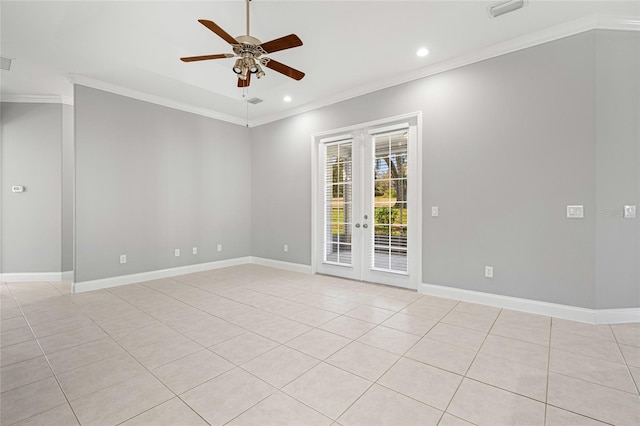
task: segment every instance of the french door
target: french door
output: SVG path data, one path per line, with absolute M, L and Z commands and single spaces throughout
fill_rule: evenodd
M 353 129 L 346 133 L 315 137 L 314 143 L 317 156 L 315 234 L 315 268 L 317 272 L 358 280 L 388 284 L 408 288 L 416 288 L 419 281 L 419 247 L 420 241 L 417 192 L 418 187 L 417 124 L 413 121 L 379 125 L 371 125 Z

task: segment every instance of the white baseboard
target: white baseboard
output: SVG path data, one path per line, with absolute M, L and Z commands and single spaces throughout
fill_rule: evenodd
M 242 257 L 239 258 L 217 261 L 159 270 L 94 280 L 81 282 L 74 282 L 72 285 L 72 293 L 78 293 L 107 288 L 159 279 L 166 278 L 192 273 L 251 263 L 252 257 Z
M 53 281 L 61 281 L 62 279 L 63 273 L 59 272 L 41 272 L 37 273 L 0 273 L 0 282 L 30 282 Z
M 302 264 L 286 262 L 264 258 L 258 257 L 252 257 L 251 259 L 253 264 L 271 267 L 286 270 L 303 273 L 312 274 L 311 266 Z
M 640 322 L 640 308 L 602 309 L 591 309 L 566 305 L 487 293 L 423 283 L 419 288 L 419 293 L 492 306 L 559 318 L 593 324 L 610 324 L 636 322 Z

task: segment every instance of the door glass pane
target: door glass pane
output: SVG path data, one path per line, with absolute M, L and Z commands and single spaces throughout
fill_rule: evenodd
M 325 165 L 325 221 L 324 261 L 339 264 L 352 265 L 351 252 L 352 194 L 352 141 L 345 141 L 326 146 Z
M 397 272 L 407 272 L 407 233 L 408 229 L 407 188 L 408 155 L 407 147 L 408 135 L 406 130 L 389 134 L 377 135 L 373 137 L 374 153 L 373 163 L 374 171 L 373 176 L 374 196 L 373 205 L 374 229 L 371 253 L 371 268 Z

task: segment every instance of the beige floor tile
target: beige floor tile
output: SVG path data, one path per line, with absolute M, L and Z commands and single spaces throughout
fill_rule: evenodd
M 421 340 L 405 354 L 406 357 L 458 374 L 463 375 L 466 373 L 476 355 L 476 351 L 425 338 Z
M 494 324 L 497 314 L 478 314 L 454 309 L 442 318 L 441 322 L 448 324 L 483 332 L 488 332 Z
M 58 374 L 102 360 L 125 352 L 117 343 L 110 338 L 103 339 L 87 343 L 48 355 L 47 357 L 54 371 Z
M 635 425 L 640 424 L 640 397 L 621 391 L 554 373 L 549 373 L 548 403 L 557 407 L 593 418 L 601 421 L 618 425 Z
M 628 392 L 633 393 L 637 393 L 636 387 L 628 370 L 627 366 L 598 359 L 584 356 L 568 352 L 551 349 L 549 370 L 553 372 Z
M 356 339 L 375 327 L 375 324 L 368 322 L 344 316 L 341 316 L 319 327 L 320 329 L 352 339 Z
M 415 300 L 413 300 L 391 296 L 386 293 L 377 297 L 371 302 L 371 306 L 372 306 L 395 312 L 397 312 L 405 308 Z
M 620 324 L 610 325 L 617 339 L 618 343 L 627 345 L 640 347 L 640 323 L 631 323 L 627 324 Z
M 424 303 L 422 298 L 402 310 L 399 312 L 407 315 L 416 316 L 437 321 L 441 320 L 445 316 L 450 312 L 453 306 L 441 306 Z
M 442 413 L 441 411 L 381 386 L 375 384 L 352 405 L 338 420 L 341 425 L 348 426 L 401 425 L 405 426 L 414 425 L 437 425 Z
M 242 368 L 277 388 L 281 388 L 310 369 L 318 363 L 318 360 L 293 349 L 284 346 L 280 346 L 242 365 Z
M 335 313 L 328 311 L 312 307 L 305 309 L 287 317 L 293 320 L 313 327 L 317 327 L 329 321 L 338 317 L 339 315 Z
M 442 323 L 439 323 L 429 331 L 426 335 L 430 339 L 473 350 L 478 350 L 482 344 L 486 336 L 487 333 Z
M 640 391 L 640 369 L 639 367 L 635 367 L 629 366 L 629 369 L 633 378 L 635 381 L 637 389 Z
M 131 378 L 71 402 L 71 406 L 82 425 L 94 425 L 117 424 L 133 417 L 161 403 L 170 399 L 174 396 L 165 386 L 149 373 L 145 373 Z
M 68 371 L 57 376 L 59 382 L 69 401 L 74 400 L 117 383 L 146 372 L 145 368 L 136 361 L 131 355 L 124 353 L 107 359 Z
M 247 332 L 246 330 L 242 328 L 221 319 L 221 323 L 214 327 L 207 326 L 186 332 L 185 335 L 204 347 L 209 347 L 238 336 Z
M 284 318 L 275 318 L 277 319 L 260 324 L 253 328 L 254 332 L 277 342 L 284 343 L 298 336 L 311 330 L 312 328 L 306 325 Z
M 126 329 L 119 333 L 112 332 L 111 335 L 115 341 L 119 343 L 125 349 L 130 351 L 136 348 L 149 345 L 159 341 L 179 336 L 179 333 L 167 326 L 159 322 L 156 322 L 149 325 L 138 328 L 130 329 Z
M 235 366 L 221 357 L 207 350 L 203 350 L 178 359 L 155 369 L 151 372 L 176 394 L 181 394 L 221 374 L 234 368 Z
M 425 335 L 431 328 L 436 325 L 437 321 L 421 317 L 407 315 L 402 313 L 398 313 L 382 323 L 382 325 L 391 328 L 417 335 L 421 337 Z
M 331 333 L 318 329 L 314 329 L 309 332 L 302 335 L 286 343 L 290 347 L 311 356 L 323 360 L 330 356 L 351 342 L 353 340 Z
M 4 425 L 9 425 L 21 420 L 23 420 L 66 403 L 66 400 L 54 377 L 50 377 L 34 383 L 33 383 L 2 393 L 0 400 L 0 423 Z
M 327 359 L 326 362 L 371 381 L 376 381 L 399 359 L 399 355 L 389 352 L 357 342 L 353 342 Z
M 307 305 L 308 306 L 317 306 L 323 302 L 328 301 L 334 298 L 317 293 L 311 292 L 307 293 L 303 293 L 292 297 L 288 297 L 289 300 Z
M 184 426 L 207 426 L 206 422 L 188 406 L 178 398 L 173 398 L 127 421 L 120 424 L 123 426 L 173 426 L 177 425 Z
M 599 325 L 589 324 L 573 321 L 555 318 L 552 318 L 552 328 L 556 330 L 568 333 L 571 333 L 594 339 L 598 339 L 612 341 L 616 341 L 610 325 Z
M 203 347 L 181 335 L 163 340 L 157 341 L 148 345 L 136 348 L 130 351 L 130 354 L 136 358 L 139 362 L 149 369 L 153 369 L 183 357 L 197 352 L 203 349 Z
M 489 334 L 479 353 L 487 354 L 528 365 L 544 370 L 548 369 L 549 348 L 544 346 L 534 344 L 518 340 Z
M 68 403 L 65 404 L 39 414 L 17 423 L 20 426 L 75 426 L 79 425 L 75 416 Z
M 3 347 L 25 342 L 36 339 L 28 326 L 0 333 L 0 347 Z
M 98 327 L 94 325 L 45 337 L 39 339 L 39 342 L 46 355 L 59 351 L 93 341 L 99 340 L 108 336 Z
M 0 367 L 3 367 L 44 355 L 36 341 L 33 340 L 2 348 L 0 359 Z
M 619 347 L 615 342 L 600 340 L 595 340 L 575 334 L 558 331 L 554 329 L 551 335 L 551 347 L 557 349 L 578 354 L 592 357 L 612 362 L 623 364 L 625 362 Z
M 17 306 L 13 307 L 3 307 L 0 311 L 0 318 L 3 320 L 14 318 L 18 318 L 22 317 L 22 313 L 19 308 Z
M 327 364 L 321 363 L 282 389 L 284 392 L 332 419 L 336 419 L 359 397 L 369 388 L 371 382 Z
M 636 346 L 632 346 L 621 344 L 619 346 L 622 352 L 627 365 L 635 367 L 640 367 L 640 347 Z
M 73 330 L 90 326 L 94 324 L 92 320 L 83 314 L 79 314 L 71 317 L 49 322 L 40 323 L 32 325 L 33 331 L 36 337 L 40 338 Z
M 304 304 L 295 302 L 288 300 L 283 299 L 279 299 L 272 303 L 267 304 L 260 308 L 266 311 L 282 316 L 288 316 L 309 308 Z
M 511 323 L 507 320 L 496 321 L 490 332 L 493 335 L 497 335 L 527 342 L 539 345 L 549 346 L 550 334 L 550 328 L 531 327 L 525 324 L 517 323 Z
M 548 404 L 546 414 L 546 421 L 545 426 L 603 426 L 607 424 L 590 418 L 586 417 L 549 405 Z
M 401 355 L 408 351 L 420 338 L 418 336 L 383 326 L 378 326 L 358 339 L 358 341 L 396 354 Z
M 27 322 L 22 315 L 16 317 L 5 319 L 0 319 L 0 332 L 4 333 L 4 332 L 24 327 L 28 326 Z
M 438 426 L 473 426 L 473 424 L 445 412 L 442 418 L 438 424 Z
M 278 344 L 268 339 L 248 331 L 247 333 L 213 346 L 209 349 L 238 366 L 278 346 Z
M 209 423 L 214 426 L 225 424 L 254 405 L 275 392 L 274 388 L 241 369 L 236 368 L 201 385 L 185 393 L 181 397 L 188 405 Z
M 353 302 L 342 299 L 334 299 L 330 300 L 325 300 L 314 307 L 325 310 L 339 314 L 344 314 L 360 306 L 360 303 Z
M 502 309 L 498 317 L 497 322 L 504 322 L 523 327 L 549 329 L 551 324 L 551 317 L 506 309 Z
M 281 392 L 277 392 L 265 399 L 236 418 L 227 424 L 241 426 L 262 426 L 266 425 L 291 426 L 327 426 L 331 424 L 332 420 Z
M 544 424 L 545 412 L 545 404 L 516 394 L 465 378 L 460 386 L 447 410 L 448 413 L 478 425 L 524 425 L 531 426 Z
M 467 374 L 468 377 L 484 383 L 498 387 L 542 402 L 546 402 L 547 375 L 547 371 L 523 364 L 484 354 L 478 354 Z
M 3 392 L 42 380 L 53 375 L 53 374 L 44 356 L 39 357 L 13 364 L 0 369 L 0 386 L 1 392 Z
M 379 324 L 383 322 L 393 316 L 395 312 L 388 310 L 372 306 L 364 305 L 356 308 L 346 313 L 345 312 L 345 316 L 358 319 L 372 323 Z
M 144 327 L 155 326 L 161 326 L 159 321 L 146 313 L 138 313 L 133 315 L 109 320 L 101 322 L 98 325 L 110 335 L 119 335 L 126 334 L 127 331 Z
M 465 312 L 477 315 L 479 315 L 496 319 L 501 312 L 501 308 L 491 306 L 468 302 L 461 301 L 454 307 L 453 311 L 460 312 Z
M 378 380 L 378 383 L 384 386 L 436 408 L 441 410 L 445 410 L 462 379 L 462 376 L 441 370 L 407 358 L 402 358 Z

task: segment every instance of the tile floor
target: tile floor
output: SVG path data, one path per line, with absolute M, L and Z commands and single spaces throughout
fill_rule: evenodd
M 252 264 L 73 295 L 65 283 L 2 283 L 1 288 L 1 425 L 46 425 L 322 425 L 556 425 L 640 425 L 640 324 L 591 325 L 428 296 L 395 288 L 283 271 Z

